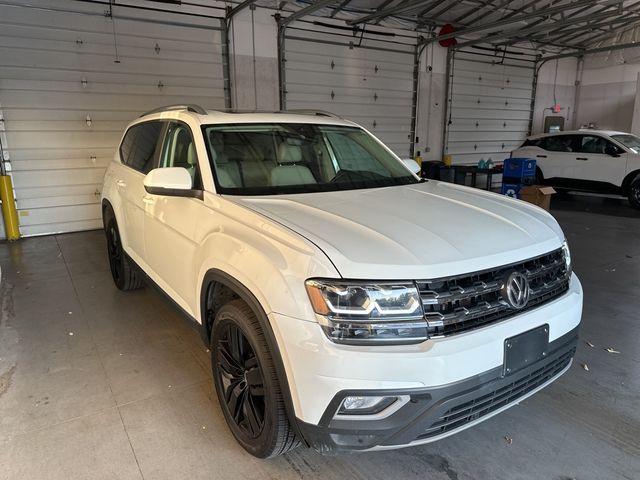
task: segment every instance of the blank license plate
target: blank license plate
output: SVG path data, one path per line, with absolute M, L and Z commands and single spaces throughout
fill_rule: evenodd
M 549 325 L 544 325 L 537 328 L 513 337 L 506 339 L 504 345 L 504 375 L 508 375 L 528 366 L 545 357 L 548 352 L 549 338 Z

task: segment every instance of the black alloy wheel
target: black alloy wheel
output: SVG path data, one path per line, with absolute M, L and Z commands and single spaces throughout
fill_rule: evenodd
M 261 323 L 251 308 L 242 299 L 232 299 L 217 309 L 209 304 L 206 309 L 208 319 L 215 313 L 210 340 L 210 346 L 213 378 L 219 403 L 229 429 L 241 446 L 255 457 L 266 458 L 277 456 L 297 447 L 300 443 L 290 423 L 287 415 L 279 377 Z
M 142 287 L 144 283 L 141 276 L 125 254 L 122 245 L 117 223 L 112 211 L 108 210 L 105 213 L 105 231 L 107 243 L 107 248 L 108 258 L 113 280 L 117 288 L 124 291 L 137 289 Z
M 640 209 L 640 179 L 636 179 L 629 187 L 628 199 L 632 207 L 636 209 Z
M 257 438 L 264 429 L 265 421 L 265 391 L 262 371 L 254 350 L 241 329 L 233 323 L 226 323 L 222 331 L 216 354 L 216 370 L 219 375 L 226 407 L 230 416 L 241 431 L 250 438 Z

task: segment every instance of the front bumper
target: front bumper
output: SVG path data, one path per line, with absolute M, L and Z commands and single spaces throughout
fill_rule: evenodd
M 440 433 L 418 438 L 436 422 L 436 417 L 447 414 L 438 405 L 459 405 L 518 382 L 525 369 L 503 377 L 505 340 L 548 324 L 549 354 L 540 365 L 546 368 L 556 352 L 571 352 L 573 348 L 567 340 L 576 336 L 582 313 L 582 286 L 574 274 L 567 293 L 539 307 L 502 321 L 457 335 L 429 340 L 417 345 L 393 346 L 352 346 L 335 344 L 327 339 L 317 322 L 302 320 L 274 313 L 269 314 L 284 365 L 296 422 L 302 435 L 308 443 L 321 450 L 387 448 L 431 441 L 471 425 L 507 407 L 496 405 L 476 419 L 471 418 L 462 425 L 449 425 Z M 365 420 L 352 421 L 350 425 L 332 423 L 339 404 L 344 396 L 361 392 L 382 392 L 386 397 L 406 391 L 412 400 L 391 416 L 376 421 L 376 425 L 367 425 Z M 510 396 L 506 404 L 511 404 L 543 387 L 566 369 L 572 357 L 570 353 L 566 362 L 554 367 L 518 397 Z M 360 436 L 356 444 L 346 438 L 334 435 L 348 435 L 347 430 Z M 477 392 L 467 399 L 461 394 L 468 390 Z
M 435 441 L 467 428 L 500 412 L 533 394 L 555 380 L 570 367 L 577 343 L 578 332 L 578 327 L 549 344 L 548 353 L 544 359 L 509 375 L 503 376 L 503 369 L 499 367 L 472 378 L 437 388 L 402 390 L 343 391 L 333 398 L 318 426 L 298 421 L 298 426 L 304 438 L 311 447 L 323 453 L 343 451 L 397 448 Z M 344 398 L 350 395 L 408 395 L 411 399 L 391 415 L 381 420 L 342 420 L 334 416 Z

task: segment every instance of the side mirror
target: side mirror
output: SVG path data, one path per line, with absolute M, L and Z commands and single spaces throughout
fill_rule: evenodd
M 608 144 L 610 145 L 606 145 L 605 149 L 605 153 L 611 156 L 615 157 L 619 157 L 621 152 L 620 151 L 616 146 L 612 145 Z
M 415 160 L 411 159 L 405 159 L 401 160 L 404 162 L 405 166 L 410 169 L 412 173 L 419 175 L 421 168 L 420 166 Z
M 166 168 L 157 168 L 150 171 L 145 177 L 143 182 L 145 190 L 152 195 L 191 197 L 202 198 L 202 191 L 193 189 L 191 176 L 187 169 L 180 167 L 168 167 Z

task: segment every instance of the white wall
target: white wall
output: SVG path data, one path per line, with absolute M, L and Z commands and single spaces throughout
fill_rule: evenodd
M 573 122 L 575 105 L 577 62 L 577 58 L 567 58 L 558 60 L 552 60 L 542 65 L 538 75 L 532 130 L 532 134 L 541 133 L 544 127 L 544 120 L 546 116 L 561 116 L 565 118 L 565 130 L 577 128 Z M 561 107 L 560 113 L 556 114 L 552 112 L 551 107 L 557 102 Z
M 234 17 L 229 34 L 230 44 L 231 98 L 233 108 L 239 110 L 279 110 L 279 88 L 277 52 L 277 25 L 273 16 L 274 10 L 262 8 L 253 9 L 247 8 L 242 10 Z
M 416 135 L 419 140 L 416 146 L 416 150 L 421 152 L 423 160 L 442 160 L 442 146 L 446 97 L 446 70 L 447 50 L 436 43 L 431 44 L 427 46 L 421 57 L 420 65 Z
M 625 50 L 594 55 L 586 55 L 577 108 L 577 121 L 578 125 L 591 122 L 596 123 L 599 128 L 626 131 L 631 131 L 637 87 L 637 79 L 640 72 L 640 58 L 631 50 Z

